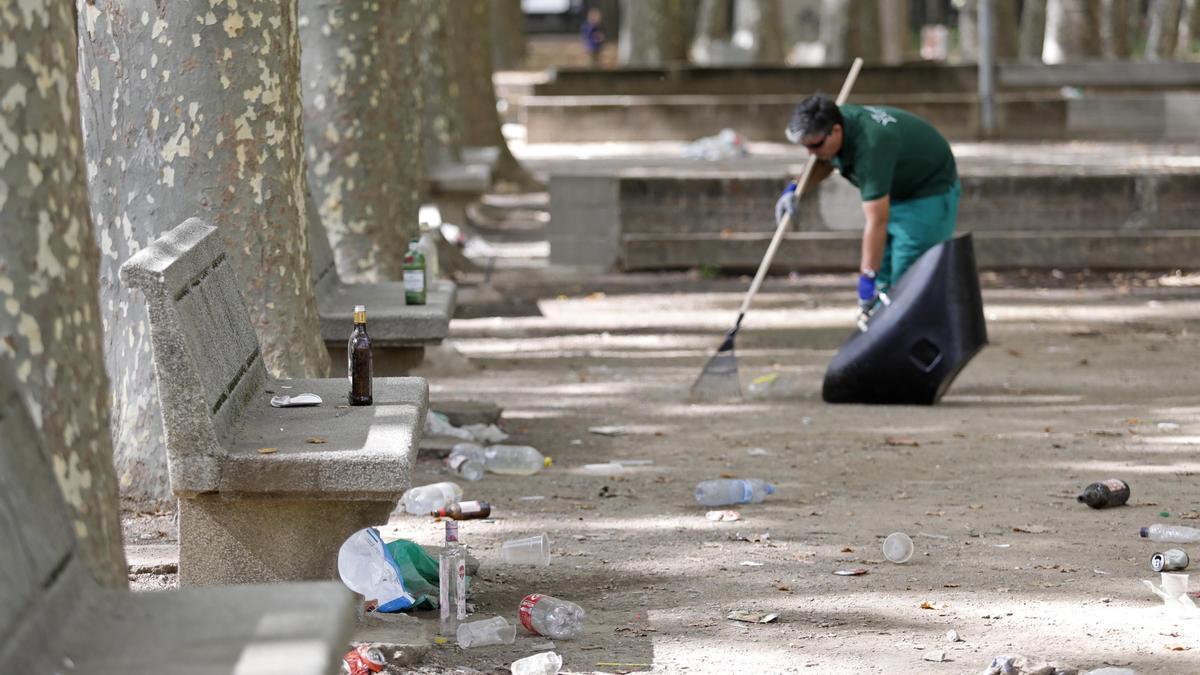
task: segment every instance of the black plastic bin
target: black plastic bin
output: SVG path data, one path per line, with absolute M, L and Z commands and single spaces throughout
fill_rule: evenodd
M 966 234 L 940 244 L 923 254 L 891 289 L 891 305 L 879 308 L 869 321 L 866 332 L 856 330 L 840 349 L 826 370 L 822 393 L 824 401 L 832 403 L 903 404 L 931 405 L 940 400 L 961 370 L 988 341 L 971 234 Z

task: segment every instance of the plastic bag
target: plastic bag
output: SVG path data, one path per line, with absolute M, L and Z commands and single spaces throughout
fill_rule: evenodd
M 358 531 L 343 543 L 338 556 L 338 571 L 343 583 L 351 590 L 377 603 L 376 612 L 395 612 L 413 609 L 433 609 L 438 607 L 438 590 L 439 584 L 438 561 L 430 556 L 422 547 L 410 541 L 401 539 L 385 544 L 376 528 L 371 527 Z

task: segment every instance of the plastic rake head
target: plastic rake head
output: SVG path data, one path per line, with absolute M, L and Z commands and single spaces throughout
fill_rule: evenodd
M 727 350 L 724 344 L 722 349 L 710 359 L 692 386 L 690 392 L 690 399 L 694 401 L 707 401 L 738 400 L 742 398 L 737 361 L 731 344 Z

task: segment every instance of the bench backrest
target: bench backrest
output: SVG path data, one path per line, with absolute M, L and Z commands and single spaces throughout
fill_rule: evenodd
M 14 650 L 29 649 L 30 645 L 22 644 L 26 628 L 43 609 L 52 588 L 80 565 L 70 516 L 54 478 L 49 455 L 41 433 L 33 423 L 15 381 L 0 359 L 0 671 Z M 68 606 L 60 611 L 72 611 Z
M 250 323 L 238 280 L 217 229 L 193 217 L 164 235 L 121 265 L 121 280 L 145 294 L 148 305 L 156 375 L 166 431 L 172 488 L 177 495 L 217 488 L 216 460 L 222 445 L 229 441 L 253 398 L 262 392 L 268 379 L 255 332 Z
M 315 294 L 319 298 L 323 292 L 333 288 L 340 284 L 340 278 L 336 268 L 336 260 L 320 215 L 310 194 L 306 199 L 308 214 L 308 237 L 309 241 L 311 277 Z

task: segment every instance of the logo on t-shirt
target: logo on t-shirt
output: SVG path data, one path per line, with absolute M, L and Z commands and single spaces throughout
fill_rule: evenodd
M 897 122 L 897 119 L 884 110 L 871 106 L 864 106 L 864 109 L 870 112 L 873 120 L 879 124 L 886 127 L 889 124 Z

